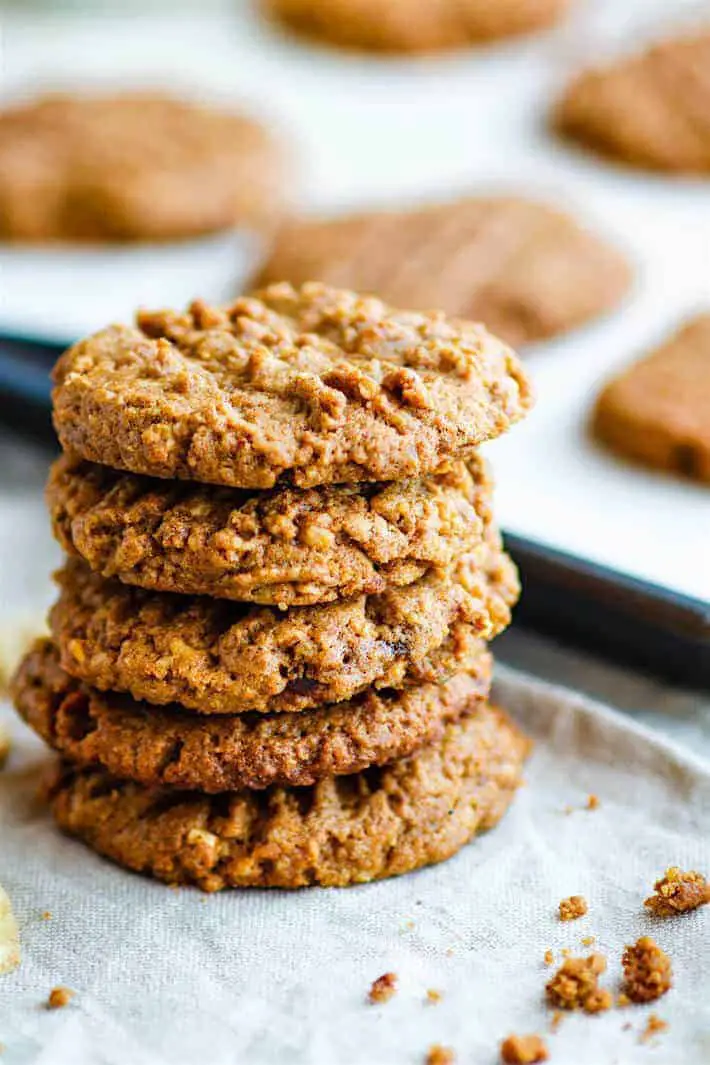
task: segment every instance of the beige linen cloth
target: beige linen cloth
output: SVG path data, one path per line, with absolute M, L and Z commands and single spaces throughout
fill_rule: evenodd
M 19 971 L 0 978 L 0 1041 L 5 1047 L 1 1065 L 420 1065 L 434 1042 L 455 1048 L 459 1065 L 495 1065 L 500 1041 L 508 1032 L 546 1032 L 551 1018 L 542 991 L 551 971 L 543 962 L 546 949 L 601 950 L 610 962 L 603 984 L 617 991 L 622 948 L 643 934 L 652 934 L 674 959 L 674 987 L 659 1003 L 594 1016 L 566 1015 L 557 1034 L 546 1036 L 553 1065 L 706 1065 L 710 1060 L 710 907 L 680 919 L 654 920 L 642 907 L 654 881 L 672 863 L 710 873 L 710 702 L 598 664 L 513 630 L 496 645 L 502 657 L 527 671 L 562 679 L 571 688 L 587 687 L 634 713 L 632 717 L 501 666 L 497 696 L 537 742 L 524 786 L 502 824 L 447 863 L 397 880 L 344 890 L 234 892 L 209 897 L 189 888 L 177 891 L 122 871 L 57 832 L 35 795 L 39 770 L 49 755 L 2 703 L 0 719 L 12 728 L 15 750 L 0 777 L 0 882 L 9 890 L 21 928 L 23 959 Z M 0 620 L 39 612 L 52 596 L 47 575 L 58 560 L 40 495 L 48 459 L 0 438 Z M 384 1006 L 370 1006 L 365 999 L 373 979 L 390 970 L 399 974 L 399 993 Z M 586 896 L 590 913 L 579 921 L 559 923 L 557 903 L 572 893 Z M 42 1007 L 50 990 L 60 983 L 77 991 L 68 1008 L 50 1012 Z M 671 1025 L 651 1044 L 638 1043 L 652 1009 Z M 442 992 L 439 1005 L 426 1005 L 428 988 Z M 590 792 L 601 800 L 597 811 L 584 809 Z M 594 947 L 582 947 L 581 938 L 595 935 Z
M 670 864 L 710 871 L 710 771 L 707 765 L 629 719 L 588 699 L 502 667 L 496 695 L 537 742 L 524 786 L 504 823 L 447 863 L 389 882 L 348 889 L 234 892 L 208 897 L 188 888 L 177 891 L 124 872 L 57 833 L 34 796 L 38 770 L 46 755 L 18 722 L 13 759 L 0 778 L 0 879 L 11 894 L 22 931 L 23 961 L 19 972 L 0 978 L 0 1039 L 6 1047 L 2 1065 L 399 1065 L 421 1063 L 434 1042 L 454 1048 L 461 1065 L 494 1065 L 500 1039 L 510 1032 L 547 1032 L 551 1014 L 544 1004 L 545 950 L 602 951 L 609 960 L 604 985 L 618 991 L 622 948 L 642 934 L 652 934 L 674 960 L 674 988 L 653 1007 L 632 1007 L 592 1017 L 570 1014 L 549 1038 L 550 1061 L 562 1065 L 705 1065 L 710 1059 L 710 909 L 674 919 L 654 919 L 641 905 L 656 878 Z M 365 995 L 373 979 L 390 970 L 399 975 L 399 991 L 387 1004 L 370 1006 Z M 565 924 L 556 918 L 559 899 L 578 892 L 588 899 L 589 914 Z M 70 1007 L 51 1013 L 41 1007 L 51 987 L 63 983 L 78 992 Z M 651 1044 L 638 1041 L 652 1009 L 670 1024 Z M 428 988 L 442 992 L 439 1005 L 425 1003 Z M 584 809 L 589 793 L 599 796 L 599 809 Z M 583 948 L 581 938 L 595 935 L 594 948 Z

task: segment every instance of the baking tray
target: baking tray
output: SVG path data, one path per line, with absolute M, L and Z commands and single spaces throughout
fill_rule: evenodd
M 538 405 L 526 422 L 486 448 L 496 471 L 498 515 L 527 583 L 520 615 L 525 622 L 621 655 L 689 683 L 706 683 L 710 660 L 708 617 L 710 601 L 710 493 L 707 488 L 620 462 L 590 441 L 586 424 L 601 383 L 619 367 L 664 338 L 685 317 L 710 305 L 710 192 L 707 182 L 675 180 L 614 168 L 556 142 L 544 128 L 549 104 L 569 75 L 588 59 L 597 60 L 622 27 L 625 41 L 638 41 L 665 3 L 598 0 L 575 7 L 579 18 L 539 38 L 444 58 L 391 61 L 308 48 L 270 31 L 245 8 L 232 4 L 226 16 L 145 16 L 139 23 L 115 17 L 83 21 L 78 36 L 70 20 L 43 15 L 23 38 L 9 41 L 2 79 L 8 97 L 36 83 L 38 70 L 45 83 L 73 88 L 150 83 L 262 112 L 265 108 L 303 150 L 291 169 L 303 210 L 326 211 L 415 203 L 467 194 L 512 194 L 536 197 L 566 207 L 621 247 L 636 266 L 635 286 L 622 307 L 589 326 L 523 352 L 537 391 Z M 0 331 L 9 337 L 0 347 L 1 415 L 38 434 L 48 434 L 46 368 L 63 345 L 110 320 L 125 320 L 135 305 L 179 305 L 192 295 L 215 300 L 239 290 L 256 255 L 238 234 L 173 246 L 112 250 L 0 248 Z M 170 48 L 154 48 L 169 26 Z

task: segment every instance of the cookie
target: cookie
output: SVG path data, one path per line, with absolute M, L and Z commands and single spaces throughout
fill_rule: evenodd
M 54 815 L 62 830 L 79 837 L 96 851 L 130 869 L 154 876 L 171 884 L 194 884 L 207 891 L 246 886 L 294 888 L 310 885 L 343 886 L 396 875 L 449 858 L 477 833 L 493 826 L 507 809 L 521 780 L 521 769 L 530 744 L 501 711 L 485 703 L 479 710 L 445 728 L 442 738 L 407 760 L 349 776 L 329 777 L 310 787 L 231 792 L 212 797 L 189 792 L 147 788 L 113 777 L 101 768 L 60 767 L 46 789 Z
M 440 738 L 446 724 L 474 711 L 487 697 L 491 674 L 491 657 L 480 643 L 467 663 L 468 673 L 456 675 L 443 685 L 425 684 L 401 692 L 368 690 L 354 699 L 300 714 L 244 714 L 200 719 L 176 706 L 163 710 L 115 693 L 102 693 L 70 677 L 60 666 L 58 653 L 49 640 L 43 640 L 25 657 L 14 683 L 15 706 L 22 717 L 49 745 L 76 764 L 98 764 L 116 776 L 150 786 L 166 786 L 212 793 L 275 785 L 310 785 L 326 776 L 348 774 L 399 759 Z
M 472 0 L 262 0 L 262 7 L 266 15 L 277 20 L 295 32 L 341 47 L 367 51 L 401 53 L 433 52 L 536 31 L 557 21 L 568 8 L 568 0 Z
M 284 150 L 262 126 L 247 118 L 155 94 L 129 93 L 111 96 L 49 96 L 0 111 L 0 237 L 21 241 L 159 241 L 190 237 L 229 228 L 236 224 L 269 224 L 284 195 L 287 169 Z
M 704 482 L 710 482 L 710 313 L 691 320 L 654 352 L 633 364 L 606 385 L 598 398 L 592 421 L 593 432 L 599 440 L 620 454 L 659 469 L 671 471 Z
M 577 223 L 573 217 L 540 202 L 509 198 L 470 198 L 408 211 L 365 213 L 341 218 L 288 221 L 281 229 L 270 257 L 255 282 L 260 285 L 287 278 L 295 284 L 314 276 L 329 284 L 376 292 L 399 307 L 439 308 L 453 316 L 484 322 L 487 328 L 515 347 L 561 334 L 615 307 L 629 288 L 631 271 L 623 256 L 614 247 Z
M 531 403 L 530 388 L 518 360 L 508 348 L 476 324 L 448 322 L 443 315 L 394 311 L 381 301 L 311 283 L 296 289 L 281 283 L 219 310 L 195 302 L 186 313 L 163 312 L 139 314 L 137 327 L 112 326 L 79 343 L 62 356 L 54 370 L 54 423 L 64 449 L 91 461 L 150 476 L 185 479 L 245 488 L 269 488 L 282 481 L 306 488 L 325 483 L 394 480 L 440 472 L 485 440 L 501 434 L 524 415 Z
M 301 711 L 317 705 L 349 699 L 370 685 L 393 689 L 442 679 L 463 668 L 473 642 L 492 638 L 506 627 L 519 590 L 515 567 L 495 542 L 485 552 L 464 557 L 450 573 L 429 577 L 404 588 L 329 605 L 280 611 L 213 600 L 147 592 L 103 580 L 75 561 L 57 575 L 62 593 L 50 614 L 50 625 L 61 654 L 62 666 L 72 675 L 99 689 L 124 691 L 155 704 L 178 703 L 202 714 Z
M 694 34 L 670 38 L 638 54 L 622 58 L 606 66 L 585 71 L 571 83 L 553 113 L 553 122 L 558 132 L 603 155 L 626 164 L 652 170 L 692 174 L 710 174 L 710 85 L 706 76 L 710 63 L 710 26 Z
M 457 462 L 449 473 L 400 482 L 329 486 L 300 490 L 286 487 L 255 495 L 238 490 L 142 477 L 64 456 L 54 465 L 46 494 L 56 537 L 68 553 L 80 554 L 101 575 L 155 590 L 204 595 L 286 607 L 322 603 L 411 583 L 434 568 L 448 568 L 456 557 L 480 544 L 485 524 L 491 521 L 492 482 L 484 461 L 475 456 L 467 466 Z

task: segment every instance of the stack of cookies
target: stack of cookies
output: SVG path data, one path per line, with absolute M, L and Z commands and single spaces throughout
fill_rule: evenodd
M 343 885 L 393 875 L 448 857 L 503 814 L 519 782 L 528 742 L 488 699 L 492 662 L 486 643 L 505 627 L 518 594 L 517 576 L 492 520 L 490 475 L 476 448 L 522 417 L 530 405 L 530 389 L 515 355 L 481 326 L 392 309 L 380 301 L 310 283 L 298 289 L 279 283 L 221 309 L 194 303 L 186 313 L 140 313 L 136 327 L 111 326 L 68 350 L 55 368 L 54 418 L 64 453 L 52 470 L 47 494 L 54 529 L 68 557 L 57 577 L 60 595 L 50 614 L 51 637 L 33 646 L 13 681 L 17 711 L 62 758 L 47 790 L 58 825 L 120 864 L 174 883 L 194 883 L 209 891 L 231 886 Z

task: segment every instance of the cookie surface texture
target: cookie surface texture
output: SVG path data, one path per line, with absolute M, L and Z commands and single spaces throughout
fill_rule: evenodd
M 294 888 L 310 885 L 343 886 L 397 875 L 449 858 L 477 833 L 493 826 L 507 809 L 519 784 L 528 742 L 500 710 L 488 705 L 459 722 L 447 726 L 441 739 L 410 758 L 386 767 L 344 777 L 330 777 L 309 788 L 281 788 L 203 796 L 192 792 L 164 791 L 121 781 L 100 769 L 63 767 L 47 785 L 53 812 L 60 827 L 85 841 L 91 848 L 127 868 L 176 884 L 194 884 L 207 891 L 250 886 Z
M 395 311 L 381 301 L 311 283 L 296 289 L 283 283 L 219 309 L 195 303 L 186 313 L 140 313 L 136 327 L 112 326 L 79 343 L 62 356 L 54 369 L 54 422 L 64 450 L 86 459 L 131 472 L 248 488 L 271 488 L 280 480 L 303 488 L 326 483 L 395 480 L 444 471 L 478 444 L 505 431 L 525 414 L 531 403 L 529 383 L 514 353 L 479 325 L 449 321 L 442 315 Z
M 322 603 L 409 584 L 431 570 L 450 567 L 455 558 L 479 544 L 491 517 L 492 482 L 485 462 L 476 456 L 466 465 L 457 462 L 447 474 L 401 482 L 320 487 L 302 490 L 285 488 L 255 495 L 243 491 L 122 474 L 94 463 L 73 462 L 64 456 L 54 464 L 46 495 L 57 539 L 68 553 L 81 555 L 95 572 L 153 590 L 203 595 L 286 607 Z
M 174 706 L 164 710 L 112 693 L 101 693 L 71 678 L 61 668 L 56 649 L 46 640 L 37 644 L 22 663 L 14 688 L 16 705 L 22 717 L 44 740 L 75 764 L 100 765 L 117 776 L 149 786 L 165 786 L 211 793 L 245 789 L 261 789 L 273 784 L 307 786 L 327 776 L 348 774 L 403 758 L 441 737 L 447 724 L 479 709 L 487 697 L 491 676 L 491 657 L 480 643 L 467 665 L 470 671 L 441 684 L 424 684 L 401 693 L 390 690 L 378 693 L 371 689 L 355 699 L 301 714 L 241 715 L 201 719 Z

